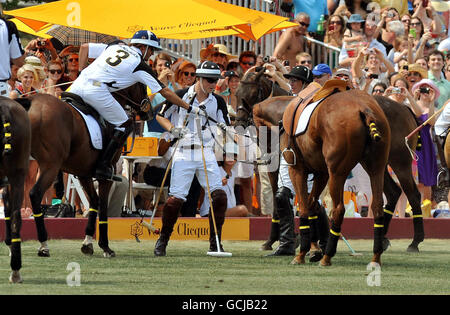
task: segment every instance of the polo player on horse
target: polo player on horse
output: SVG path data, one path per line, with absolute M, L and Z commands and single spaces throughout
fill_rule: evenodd
M 112 180 L 113 174 L 112 159 L 125 142 L 133 128 L 131 121 L 122 107 L 114 98 L 111 93 L 124 89 L 139 82 L 148 86 L 153 93 L 160 93 L 172 103 L 189 110 L 194 109 L 194 113 L 198 112 L 198 108 L 192 108 L 172 91 L 158 80 L 157 76 L 147 63 L 154 51 L 161 50 L 160 41 L 151 31 L 142 30 L 135 33 L 131 40 L 129 45 L 119 44 L 106 45 L 95 61 L 82 71 L 71 87 L 71 92 L 81 97 L 84 101 L 92 106 L 107 121 L 114 126 L 114 133 L 108 144 L 104 148 L 97 165 L 94 178 Z

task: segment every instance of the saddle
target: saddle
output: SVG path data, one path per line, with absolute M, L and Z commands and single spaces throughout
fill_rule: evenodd
M 288 135 L 294 135 L 294 133 L 301 115 L 305 108 L 310 104 L 325 98 L 335 93 L 344 91 L 348 89 L 347 82 L 339 79 L 330 79 L 322 86 L 316 82 L 312 82 L 295 97 L 288 105 L 284 112 L 282 121 L 284 129 Z
M 61 100 L 76 108 L 78 110 L 85 115 L 90 116 L 97 122 L 100 129 L 101 136 L 103 144 L 105 142 L 104 140 L 109 138 L 109 135 L 114 126 L 104 119 L 92 106 L 87 103 L 78 95 L 73 93 L 67 92 L 62 92 L 61 96 Z M 88 130 L 91 135 L 91 144 L 92 144 L 95 149 L 97 147 L 93 143 L 96 140 L 93 140 L 93 135 L 90 127 L 85 118 L 85 123 Z

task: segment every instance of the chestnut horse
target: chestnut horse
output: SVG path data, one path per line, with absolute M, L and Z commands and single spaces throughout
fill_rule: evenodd
M 0 151 L 0 178 L 4 187 L 3 198 L 5 218 L 6 232 L 5 242 L 10 248 L 11 257 L 10 264 L 12 271 L 9 281 L 13 283 L 18 283 L 23 281 L 19 271 L 22 265 L 21 256 L 21 237 L 20 235 L 22 223 L 20 209 L 23 201 L 24 193 L 24 183 L 28 170 L 31 142 L 31 133 L 30 122 L 27 113 L 21 105 L 14 101 L 6 97 L 0 96 L 0 140 L 1 144 Z
M 87 226 L 85 230 L 86 237 L 81 249 L 84 254 L 93 255 L 92 238 L 95 232 L 97 213 L 99 218 L 99 238 L 98 245 L 104 252 L 104 257 L 115 257 L 115 252 L 109 248 L 107 232 L 107 221 L 108 197 L 112 182 L 107 180 L 98 180 L 99 194 L 95 190 L 92 178 L 101 150 L 94 149 L 90 142 L 90 137 L 83 119 L 79 112 L 71 106 L 56 97 L 46 94 L 38 94 L 28 99 L 18 99 L 23 105 L 29 107 L 28 113 L 30 118 L 32 133 L 31 156 L 36 159 L 39 165 L 40 173 L 36 183 L 30 191 L 30 197 L 39 241 L 41 245 L 38 251 L 39 256 L 49 256 L 49 251 L 47 243 L 48 238 L 41 206 L 43 195 L 53 182 L 60 170 L 77 176 L 88 197 L 90 206 Z M 136 83 L 128 88 L 112 93 L 117 101 L 125 108 L 127 104 L 133 108 L 132 115 L 139 113 L 141 104 L 148 101 L 145 84 Z M 117 161 L 121 152 L 118 150 L 113 166 Z M 112 126 L 108 130 L 112 133 Z
M 375 96 L 376 100 L 383 110 L 391 126 L 391 145 L 388 163 L 394 171 L 406 196 L 412 208 L 413 216 L 414 235 L 411 243 L 406 250 L 412 252 L 417 252 L 419 243 L 423 241 L 424 237 L 423 221 L 420 202 L 421 198 L 412 174 L 412 158 L 410 152 L 405 144 L 405 137 L 419 125 L 414 115 L 408 107 L 383 96 Z M 277 97 L 280 101 L 271 107 L 262 108 L 260 105 L 257 110 L 253 112 L 253 105 L 257 103 L 257 98 L 267 98 L 269 94 L 260 92 L 268 89 L 260 89 L 259 86 L 266 85 L 262 82 L 258 84 L 256 80 L 252 80 L 256 82 L 251 85 L 248 84 L 239 88 L 237 93 L 239 107 L 248 107 L 244 110 L 237 111 L 238 116 L 237 119 L 243 127 L 247 127 L 247 124 L 254 124 L 258 127 L 262 125 L 269 126 L 278 126 L 282 118 L 285 108 L 293 96 Z M 385 173 L 383 190 L 386 196 L 387 202 L 384 208 L 385 221 L 384 228 L 384 235 L 388 232 L 389 224 L 392 218 L 396 205 L 401 194 L 401 189 L 393 180 L 386 167 Z M 417 133 L 409 139 L 409 147 L 414 151 L 418 141 Z M 273 190 L 275 192 L 277 188 L 277 173 L 269 173 Z M 388 240 L 385 236 L 383 248 L 386 249 L 390 245 Z M 319 231 L 321 240 L 327 234 L 326 231 Z M 271 241 L 270 236 L 267 242 Z M 319 227 L 324 225 L 320 223 Z

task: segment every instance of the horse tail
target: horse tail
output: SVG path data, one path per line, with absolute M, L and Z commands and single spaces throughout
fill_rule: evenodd
M 27 112 L 30 109 L 31 105 L 31 99 L 27 97 L 22 97 L 24 98 L 20 98 L 14 99 L 14 100 L 24 107 Z
M 369 131 L 370 138 L 374 141 L 377 142 L 381 140 L 381 136 L 376 124 L 376 120 L 374 116 L 372 110 L 371 112 L 368 108 L 363 111 L 360 111 L 360 116 L 364 124 L 368 127 Z
M 11 122 L 9 112 L 10 111 L 6 111 L 6 109 L 8 107 L 2 106 L 0 112 L 0 141 L 1 145 L 0 147 L 1 155 L 2 157 L 10 153 L 12 148 L 11 143 Z

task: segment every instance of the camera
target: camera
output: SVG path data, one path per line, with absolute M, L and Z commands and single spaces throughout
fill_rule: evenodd
M 402 68 L 402 69 L 407 70 L 409 70 L 409 66 L 408 65 L 404 65 Z
M 378 74 L 371 74 L 370 73 L 369 78 L 374 79 L 378 79 L 379 75 L 378 77 Z
M 169 61 L 166 61 L 164 65 L 166 68 L 170 68 L 171 64 Z
M 394 94 L 401 94 L 401 89 L 397 87 L 393 87 L 395 88 L 392 88 L 391 93 Z
M 45 40 L 41 40 L 37 42 L 37 46 L 46 46 L 46 41 Z
M 289 66 L 289 60 L 285 60 L 283 63 L 284 66 Z
M 375 54 L 375 50 L 372 48 L 371 47 L 368 51 L 369 54 Z
M 428 87 L 422 87 L 424 86 L 420 87 L 419 91 L 421 92 L 419 93 L 425 94 L 429 94 L 430 90 L 430 88 Z
M 387 17 L 391 18 L 395 16 L 394 15 L 392 12 L 388 12 L 387 15 Z
M 263 62 L 265 63 L 269 63 L 270 61 L 270 56 L 266 56 L 263 58 Z

